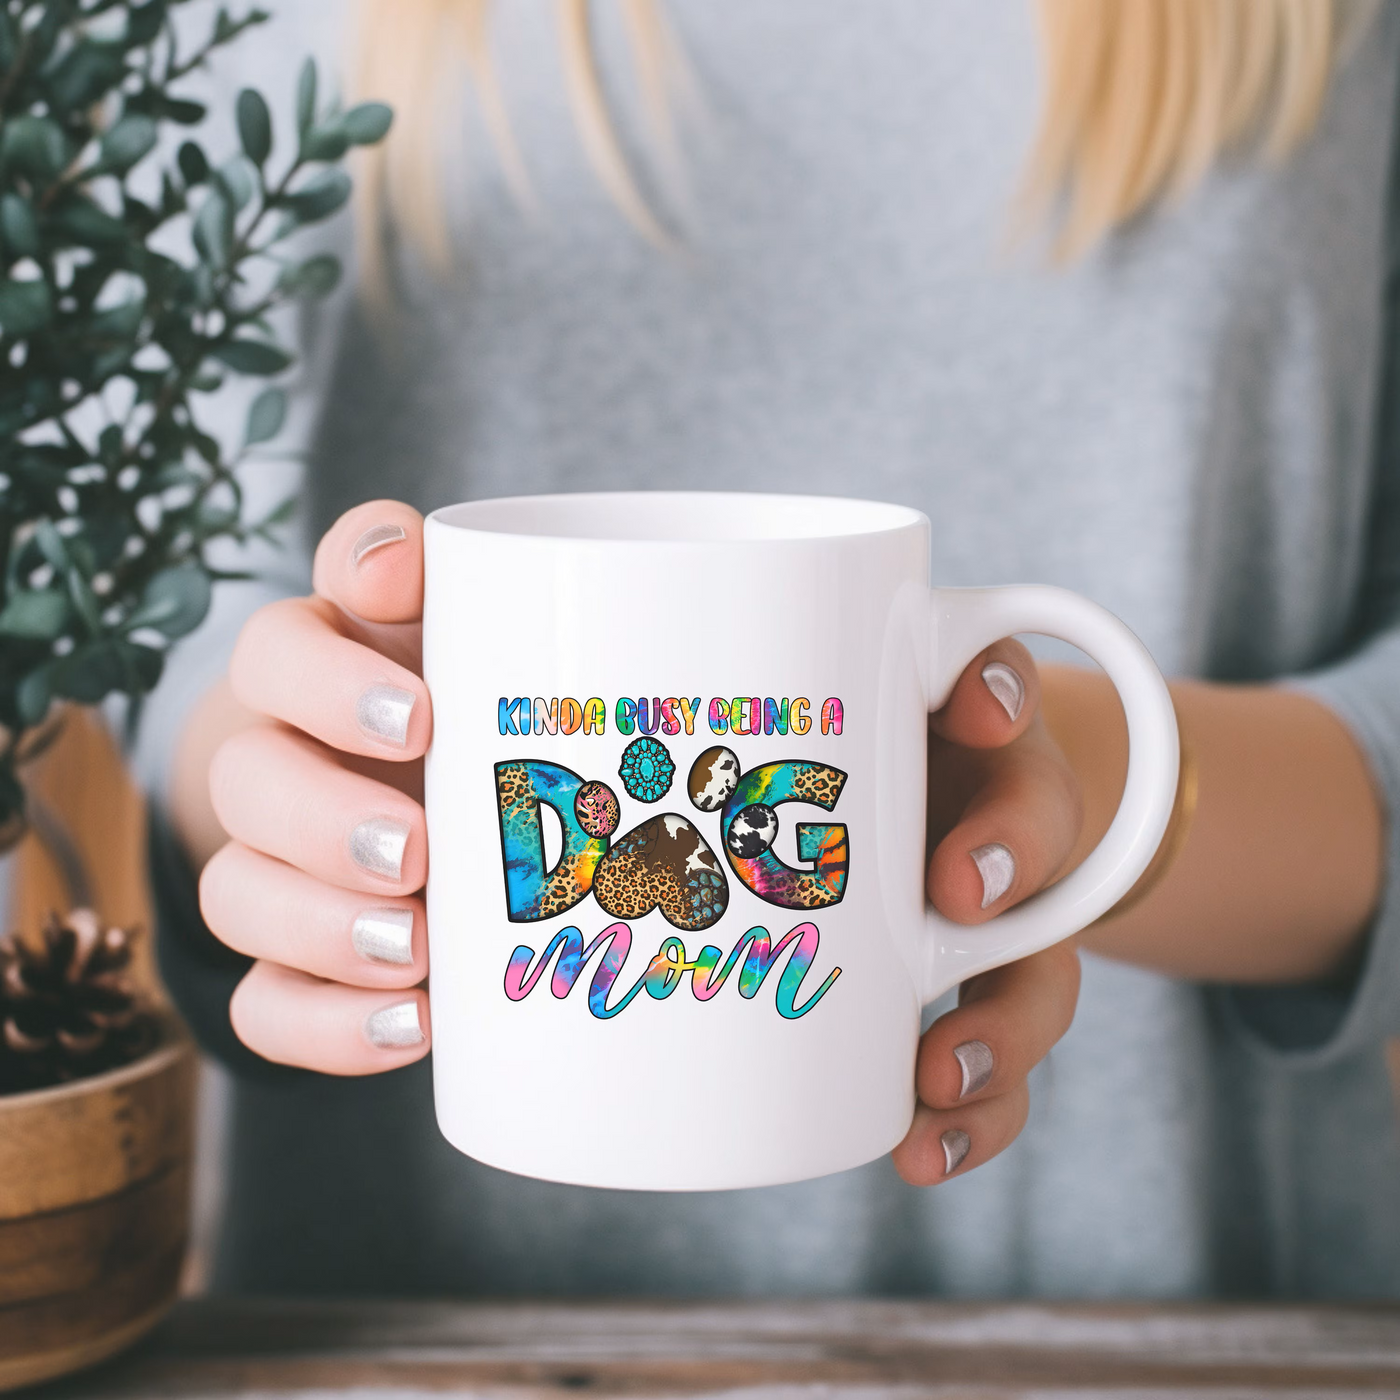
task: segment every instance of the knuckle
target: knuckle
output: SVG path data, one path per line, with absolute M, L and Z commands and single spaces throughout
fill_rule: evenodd
M 227 829 L 239 808 L 239 799 L 248 783 L 256 779 L 263 766 L 268 742 L 274 738 L 273 731 L 264 725 L 257 725 L 230 735 L 216 749 L 210 761 L 208 777 L 210 797 L 216 814 Z
M 221 822 L 227 827 L 229 813 L 244 766 L 244 745 L 237 743 L 242 735 L 235 735 L 223 741 L 215 751 L 210 761 L 208 776 L 210 798 L 216 814 Z
M 199 877 L 198 888 L 199 905 L 201 916 L 208 927 L 218 936 L 224 920 L 224 903 L 227 887 L 225 873 L 227 866 L 226 854 L 233 842 L 219 850 L 206 864 Z
M 262 998 L 263 985 L 265 978 L 261 971 L 264 965 L 259 961 L 253 965 L 236 986 L 229 1003 L 229 1017 L 230 1023 L 239 1041 L 255 1053 L 261 1053 L 256 1032 L 257 1020 L 254 1007 Z
M 238 635 L 230 661 L 229 677 L 236 696 L 239 700 L 256 708 L 258 685 L 266 657 L 292 606 L 298 600 L 280 599 L 257 609 L 245 622 Z

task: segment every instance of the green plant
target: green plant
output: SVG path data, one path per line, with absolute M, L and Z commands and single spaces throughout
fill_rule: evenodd
M 200 425 L 201 397 L 219 389 L 228 374 L 276 377 L 293 362 L 265 318 L 283 302 L 329 293 L 342 271 L 330 254 L 297 259 L 282 245 L 297 229 L 333 216 L 348 200 L 352 182 L 338 164 L 349 147 L 381 140 L 392 117 L 383 104 L 319 104 L 315 63 L 301 68 L 291 153 L 273 170 L 274 132 L 267 101 L 252 88 L 238 93 L 235 115 L 241 150 L 216 163 L 192 133 L 170 156 L 172 129 L 201 124 L 206 109 L 180 86 L 217 51 L 269 17 L 263 10 L 218 11 L 207 38 L 182 53 L 171 14 L 189 0 L 0 0 L 0 612 L 0 849 L 22 832 L 24 800 L 18 766 L 42 738 L 54 701 L 97 702 L 115 691 L 138 701 L 160 677 L 166 648 L 203 621 L 218 572 L 206 555 L 213 542 L 269 534 L 288 512 L 246 519 L 235 469 L 242 452 L 280 432 L 287 404 L 283 389 L 268 385 L 252 401 L 241 451 L 229 455 Z

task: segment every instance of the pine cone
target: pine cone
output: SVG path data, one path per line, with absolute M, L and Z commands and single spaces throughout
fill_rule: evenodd
M 136 1060 L 156 1042 L 156 1023 L 126 976 L 131 960 L 133 932 L 116 927 L 104 930 L 93 912 L 78 908 L 62 920 L 51 914 L 37 949 L 16 935 L 0 936 L 0 1093 L 44 1087 L 92 1075 Z

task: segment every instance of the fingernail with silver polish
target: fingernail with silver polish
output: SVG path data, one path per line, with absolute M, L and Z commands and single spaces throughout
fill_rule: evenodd
M 1012 667 L 1001 662 L 991 662 L 982 669 L 981 676 L 988 688 L 1005 710 L 1012 722 L 1016 721 L 1021 711 L 1025 696 L 1024 684 L 1020 676 Z
M 378 1009 L 365 1020 L 364 1031 L 367 1039 L 376 1047 L 387 1049 L 411 1047 L 422 1043 L 425 1037 L 420 1025 L 418 1005 L 415 999 Z
M 388 817 L 375 817 L 358 824 L 351 833 L 349 845 L 352 858 L 358 866 L 370 873 L 394 882 L 400 879 L 403 859 L 410 828 L 407 823 Z
M 416 699 L 415 693 L 387 684 L 377 684 L 366 689 L 359 697 L 356 704 L 356 718 L 361 729 L 374 738 L 400 748 L 405 747 L 410 718 Z
M 412 939 L 414 916 L 412 909 L 385 907 L 367 909 L 357 916 L 352 927 L 352 944 L 357 954 L 369 961 L 397 965 L 409 965 L 413 962 Z
M 402 527 L 395 525 L 377 525 L 364 532 L 356 541 L 352 549 L 352 563 L 357 567 L 368 554 L 390 544 L 402 541 L 406 538 L 406 532 Z
M 955 1171 L 965 1159 L 970 1149 L 970 1137 L 965 1131 L 958 1129 L 950 1129 L 941 1134 L 940 1138 L 945 1154 L 945 1176 Z
M 953 1052 L 961 1067 L 962 1081 L 959 1098 L 965 1098 L 985 1088 L 992 1076 L 994 1065 L 994 1058 L 989 1046 L 979 1040 L 971 1040 L 955 1047 Z
M 982 909 L 987 908 L 1006 893 L 1014 879 L 1016 870 L 1015 861 L 1011 851 L 1001 843 L 990 843 L 971 850 L 970 854 L 980 873 L 983 884 Z

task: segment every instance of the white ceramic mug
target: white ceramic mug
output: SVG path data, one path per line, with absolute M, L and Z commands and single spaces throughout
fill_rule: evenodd
M 434 726 L 426 773 L 431 1006 L 437 1119 L 449 1142 L 487 1164 L 535 1177 L 610 1188 L 732 1189 L 797 1180 L 853 1167 L 890 1151 L 910 1126 L 921 1007 L 971 975 L 1044 948 L 1089 924 L 1126 892 L 1151 859 L 1168 822 L 1177 777 L 1178 739 L 1169 694 L 1146 650 L 1119 620 L 1077 595 L 1051 587 L 929 588 L 929 522 L 913 509 L 862 501 L 771 495 L 651 492 L 490 499 L 438 510 L 427 520 L 423 652 Z M 925 906 L 926 721 L 976 654 L 998 639 L 1027 631 L 1058 637 L 1091 655 L 1119 688 L 1131 747 L 1123 801 L 1103 841 L 1074 873 L 1010 911 L 976 928 L 950 923 Z

